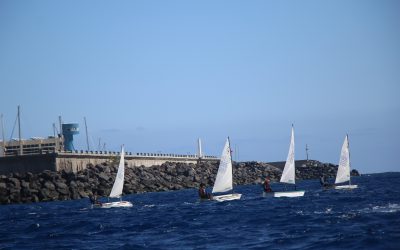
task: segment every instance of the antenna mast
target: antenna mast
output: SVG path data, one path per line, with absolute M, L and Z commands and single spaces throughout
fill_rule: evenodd
M 62 118 L 63 117 L 59 116 L 59 126 L 60 136 L 62 136 L 62 131 L 63 133 L 62 128 Z
M 19 137 L 19 152 L 21 156 L 23 153 L 23 148 L 22 144 L 21 131 L 20 116 L 20 107 L 18 104 L 18 116 L 17 114 L 18 119 L 18 123 Z
M 2 152 L 3 150 L 2 155 L 5 156 L 5 150 L 6 152 L 5 144 L 6 146 L 4 132 L 3 118 L 3 114 L 1 114 L 0 119 L 2 131 L 2 145 L 3 143 Z
M 309 149 L 307 143 L 306 145 L 306 153 L 307 161 L 308 163 L 309 157 L 308 151 Z
M 62 140 L 60 140 L 61 142 L 59 146 L 59 150 L 61 151 L 63 150 L 62 145 L 63 143 L 64 145 L 64 140 L 62 128 L 62 118 L 63 117 L 59 116 L 59 138 Z
M 87 149 L 89 151 L 90 151 L 89 144 L 88 133 L 87 126 L 86 117 L 84 117 L 85 128 L 86 134 Z
M 58 140 L 56 136 L 56 126 L 54 122 L 53 124 L 53 132 L 55 147 L 55 151 L 59 150 L 58 149 Z

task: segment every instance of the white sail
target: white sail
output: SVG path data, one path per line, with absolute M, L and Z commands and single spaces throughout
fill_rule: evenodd
M 109 197 L 112 198 L 117 198 L 121 196 L 122 195 L 124 180 L 124 167 L 125 169 L 124 162 L 124 147 L 122 146 L 120 157 L 120 161 L 119 164 L 116 178 L 110 194 Z
M 233 189 L 232 178 L 232 165 L 230 147 L 229 143 L 229 139 L 227 139 L 221 157 L 219 166 L 218 171 L 212 192 L 213 193 L 221 192 L 225 192 L 229 191 Z
M 339 161 L 339 165 L 336 177 L 335 184 L 350 181 L 350 162 L 349 151 L 348 140 L 348 136 L 346 135 L 341 151 L 340 159 Z
M 284 183 L 295 184 L 295 153 L 294 134 L 294 130 L 292 125 L 290 146 L 287 158 L 283 172 L 281 177 L 280 182 Z

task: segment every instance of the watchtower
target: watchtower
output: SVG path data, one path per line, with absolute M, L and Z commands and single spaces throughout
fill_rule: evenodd
M 62 124 L 62 132 L 64 139 L 64 150 L 67 151 L 72 151 L 74 150 L 73 141 L 73 135 L 79 134 L 79 124 L 73 123 L 69 123 L 71 124 Z

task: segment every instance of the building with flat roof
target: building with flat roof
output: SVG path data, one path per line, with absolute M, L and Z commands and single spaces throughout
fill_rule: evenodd
M 10 141 L 5 141 L 4 143 L 0 140 L 0 156 L 8 156 L 29 155 L 46 153 L 57 152 L 63 150 L 63 139 L 60 137 L 49 136 L 48 138 L 35 137 L 28 139 L 21 139 L 21 141 L 18 139 L 13 139 Z

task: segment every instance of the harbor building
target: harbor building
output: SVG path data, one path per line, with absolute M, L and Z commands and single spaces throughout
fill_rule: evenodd
M 2 156 L 6 156 L 5 157 L 9 156 L 28 155 L 47 153 L 53 153 L 59 151 L 63 148 L 63 141 L 61 137 L 57 137 L 49 136 L 48 138 L 34 137 L 27 140 L 22 138 L 21 141 L 17 139 L 13 139 L 10 141 L 3 143 L 1 140 L 2 148 Z

